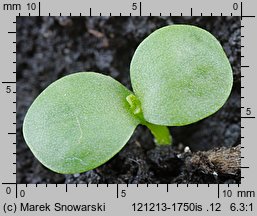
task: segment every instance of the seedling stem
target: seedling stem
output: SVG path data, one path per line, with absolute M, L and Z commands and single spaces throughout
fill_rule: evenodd
M 147 122 L 144 118 L 142 109 L 141 104 L 137 97 L 133 94 L 130 95 L 126 97 L 126 99 L 128 102 L 130 106 L 130 108 L 132 112 L 136 117 L 140 119 L 142 125 L 144 125 L 147 127 L 148 127 L 155 139 L 156 144 L 161 145 L 168 145 L 172 144 L 172 139 L 169 130 L 166 126 L 157 125 Z

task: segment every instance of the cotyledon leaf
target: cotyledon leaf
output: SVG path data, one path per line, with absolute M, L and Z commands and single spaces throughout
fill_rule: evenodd
M 151 34 L 140 44 L 136 50 L 131 63 L 130 71 L 132 86 L 135 94 L 141 102 L 144 118 L 151 123 L 156 124 L 170 126 L 179 126 L 192 123 L 202 119 L 216 112 L 226 101 L 231 91 L 233 81 L 232 70 L 228 59 L 217 39 L 207 31 L 197 27 L 188 25 L 171 25 L 157 30 Z
M 131 92 L 118 82 L 112 78 L 107 76 L 91 72 L 81 72 L 66 76 L 56 81 L 46 88 L 35 100 L 29 109 L 25 117 L 23 127 L 23 132 L 26 142 L 39 161 L 51 170 L 61 173 L 78 173 L 90 170 L 104 163 L 115 155 L 126 143 L 131 136 L 139 121 L 130 111 L 126 98 Z

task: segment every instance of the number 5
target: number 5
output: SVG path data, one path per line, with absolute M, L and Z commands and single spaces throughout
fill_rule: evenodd
M 246 111 L 246 115 L 251 115 L 251 108 L 247 108 Z
M 11 86 L 7 86 L 6 89 L 6 93 L 11 93 Z
M 132 6 L 132 10 L 137 10 L 137 3 L 133 3 Z

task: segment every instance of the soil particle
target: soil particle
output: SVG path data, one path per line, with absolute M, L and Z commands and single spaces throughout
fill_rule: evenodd
M 240 181 L 240 165 L 241 163 L 240 158 L 240 154 L 241 146 L 240 145 L 231 148 L 227 148 L 223 147 L 207 151 L 200 151 L 195 153 L 189 154 L 186 153 L 181 155 L 184 161 L 184 165 L 180 175 L 175 178 L 175 182 L 184 183 L 188 182 L 195 183 L 205 183 L 205 181 L 215 183 L 225 183 L 224 180 L 227 182 L 231 182 L 235 183 Z
M 147 154 L 151 168 L 155 174 L 156 176 L 160 176 L 168 178 L 179 175 L 180 171 L 181 171 L 181 167 L 183 164 L 182 160 L 177 157 L 177 155 L 173 149 L 172 146 L 157 146 L 157 147 L 147 152 Z

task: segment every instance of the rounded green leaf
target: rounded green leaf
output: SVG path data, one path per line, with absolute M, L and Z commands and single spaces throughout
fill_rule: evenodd
M 226 101 L 231 91 L 233 80 L 231 66 L 220 44 L 215 37 L 208 32 L 200 28 L 187 25 L 173 25 L 158 29 L 147 37 L 138 47 L 133 57 L 131 64 L 131 79 L 134 92 L 141 102 L 144 118 L 151 123 L 170 126 L 179 126 L 193 123 L 206 117 L 217 111 Z
M 29 109 L 25 117 L 23 127 L 23 132 L 26 142 L 34 154 L 45 166 L 54 171 L 61 173 L 78 173 L 90 170 L 104 163 L 121 150 L 131 136 L 139 122 L 130 111 L 126 98 L 131 92 L 118 82 L 107 76 L 90 72 L 83 72 L 70 75 L 60 79 L 53 83 L 48 87 L 38 96 Z

